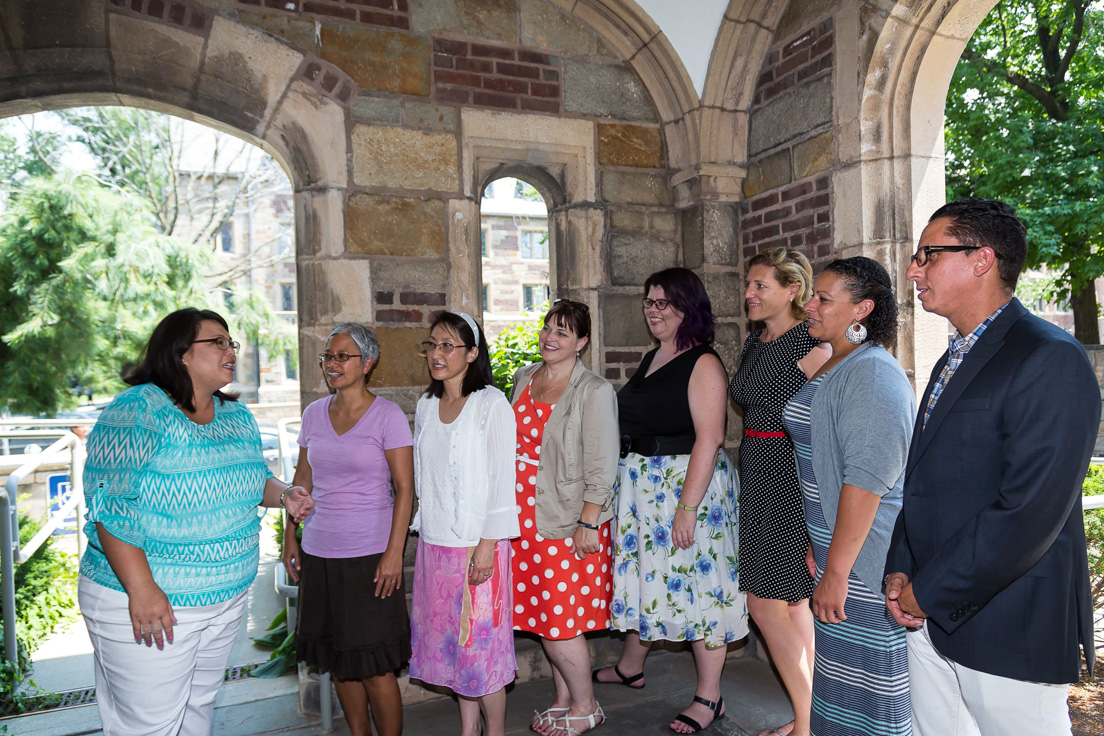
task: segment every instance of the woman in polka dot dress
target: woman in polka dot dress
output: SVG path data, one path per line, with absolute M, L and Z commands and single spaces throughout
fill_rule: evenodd
M 616 397 L 609 383 L 583 367 L 577 356 L 589 341 L 590 319 L 586 304 L 559 299 L 545 317 L 539 340 L 542 362 L 522 368 L 515 376 L 513 402 L 518 433 L 516 487 L 521 536 L 512 542 L 513 604 L 514 629 L 539 635 L 554 673 L 556 697 L 548 709 L 535 715 L 530 727 L 542 736 L 565 736 L 584 733 L 606 720 L 593 692 L 585 632 L 608 629 L 612 582 L 611 503 L 619 453 Z
M 732 399 L 743 410 L 744 436 L 740 449 L 741 492 L 739 502 L 740 590 L 747 593 L 747 609 L 764 636 L 792 702 L 795 720 L 762 732 L 758 736 L 809 736 L 814 651 L 813 616 L 808 602 L 815 585 L 805 563 L 809 542 L 792 443 L 782 426 L 782 409 L 831 354 L 830 347 L 810 336 L 803 305 L 812 297 L 812 268 L 803 254 L 786 248 L 775 248 L 755 255 L 748 261 L 745 296 L 749 318 L 765 326 L 747 336 L 738 371 L 728 386 Z

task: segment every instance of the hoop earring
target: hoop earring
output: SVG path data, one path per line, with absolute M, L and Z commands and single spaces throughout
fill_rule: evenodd
M 868 332 L 866 327 L 859 322 L 855 322 L 845 330 L 845 337 L 849 343 L 857 345 L 862 343 L 867 338 Z

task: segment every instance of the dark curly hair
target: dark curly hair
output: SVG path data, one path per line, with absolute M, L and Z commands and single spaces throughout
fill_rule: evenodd
M 874 308 L 863 321 L 868 331 L 867 341 L 889 348 L 893 347 L 896 341 L 898 324 L 898 307 L 889 276 L 885 268 L 875 260 L 861 256 L 834 260 L 824 268 L 824 272 L 832 272 L 843 278 L 845 287 L 852 297 L 852 303 L 856 304 L 866 299 L 874 301 Z

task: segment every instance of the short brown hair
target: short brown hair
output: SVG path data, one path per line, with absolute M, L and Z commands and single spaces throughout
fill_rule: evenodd
M 575 334 L 576 338 L 590 338 L 591 324 L 589 308 L 586 304 L 566 299 L 557 299 L 544 317 L 543 324 L 548 325 L 551 321 L 558 325 L 565 325 Z

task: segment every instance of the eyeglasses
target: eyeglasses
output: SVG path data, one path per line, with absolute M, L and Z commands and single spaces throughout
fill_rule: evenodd
M 642 300 L 643 309 L 650 309 L 653 305 L 660 311 L 664 310 L 671 304 L 670 300 L 664 299 L 651 299 L 645 296 Z
M 554 305 L 562 303 L 566 305 L 574 306 L 585 312 L 589 312 L 589 307 L 584 303 L 562 298 L 554 299 L 552 303 Z
M 240 343 L 225 337 L 221 337 L 202 339 L 193 341 L 193 344 L 202 343 L 214 343 L 217 349 L 224 352 L 231 348 L 236 352 L 240 349 Z
M 931 254 L 944 251 L 953 252 L 976 250 L 982 246 L 952 245 L 932 245 L 930 246 L 920 246 L 910 260 L 916 263 L 917 266 L 925 266 L 929 260 Z M 1002 256 L 995 253 L 998 259 Z
M 420 355 L 427 357 L 434 352 L 438 350 L 446 357 L 452 354 L 453 351 L 458 348 L 465 348 L 468 346 L 462 345 L 457 345 L 447 342 L 436 343 L 432 341 L 425 341 L 421 343 L 422 350 Z
M 318 357 L 320 363 L 326 363 L 332 361 L 339 363 L 346 363 L 352 358 L 360 358 L 363 356 L 359 354 L 350 354 L 344 353 L 332 354 L 323 352 L 319 354 Z

